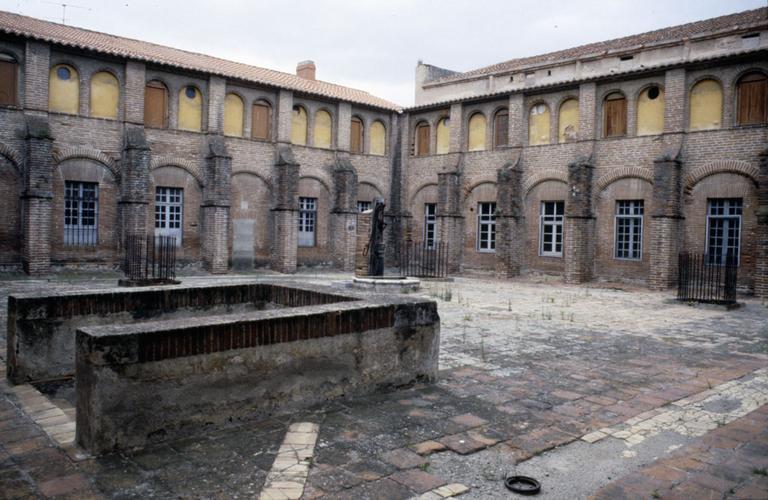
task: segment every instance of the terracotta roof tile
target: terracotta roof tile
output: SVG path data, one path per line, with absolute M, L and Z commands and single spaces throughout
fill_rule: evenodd
M 292 90 L 329 98 L 342 100 L 389 110 L 399 110 L 400 106 L 384 99 L 372 95 L 364 91 L 322 81 L 305 79 L 291 74 L 236 62 L 137 40 L 55 23 L 3 11 L 0 11 L 0 33 L 6 33 L 44 41 L 60 45 L 95 51 L 100 53 L 218 75 Z

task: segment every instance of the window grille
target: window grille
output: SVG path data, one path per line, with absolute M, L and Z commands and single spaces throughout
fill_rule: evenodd
M 424 206 L 424 239 L 425 247 L 430 249 L 435 247 L 436 225 L 437 220 L 436 215 L 436 203 L 426 203 Z
M 155 236 L 169 236 L 174 237 L 176 246 L 180 246 L 182 238 L 183 204 L 183 189 L 170 187 L 156 187 L 155 208 Z
M 298 239 L 298 246 L 303 247 L 312 247 L 316 245 L 316 232 L 317 210 L 317 198 L 299 197 L 299 204 Z
M 483 202 L 478 204 L 478 223 L 477 250 L 480 252 L 486 252 L 490 253 L 495 252 L 496 244 L 496 221 L 495 217 L 496 207 L 496 203 L 488 202 Z
M 743 209 L 743 199 L 708 199 L 707 224 L 707 247 L 708 263 L 712 265 L 724 265 L 728 255 L 735 257 L 737 266 L 739 262 L 741 222 Z
M 564 201 L 545 201 L 541 203 L 540 222 L 540 256 L 562 257 L 563 253 L 563 227 L 564 205 Z
M 97 246 L 98 239 L 97 235 L 98 229 L 98 183 L 71 181 L 65 181 L 64 239 L 64 244 L 70 246 Z
M 616 201 L 615 229 L 615 259 L 640 260 L 642 257 L 642 240 L 643 224 L 644 204 L 643 200 L 636 200 L 632 201 Z

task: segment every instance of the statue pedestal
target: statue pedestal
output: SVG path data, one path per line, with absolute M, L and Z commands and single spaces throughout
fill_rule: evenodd
M 357 277 L 353 278 L 352 285 L 353 288 L 363 289 L 381 293 L 407 293 L 413 291 L 418 290 L 420 286 L 420 280 L 416 278 L 397 276 L 381 276 L 377 277 Z

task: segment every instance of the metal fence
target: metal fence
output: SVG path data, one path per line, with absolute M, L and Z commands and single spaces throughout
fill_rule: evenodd
M 176 250 L 176 238 L 171 236 L 133 234 L 126 237 L 124 248 L 123 270 L 127 278 L 131 280 L 156 282 L 171 281 L 175 279 Z
M 448 273 L 448 242 L 436 241 L 430 246 L 421 241 L 407 241 L 402 244 L 400 254 L 400 274 L 406 276 L 425 278 L 445 278 Z
M 736 300 L 738 261 L 736 256 L 729 254 L 723 260 L 707 254 L 697 254 L 683 253 L 679 255 L 678 280 L 678 300 L 723 304 L 734 304 Z

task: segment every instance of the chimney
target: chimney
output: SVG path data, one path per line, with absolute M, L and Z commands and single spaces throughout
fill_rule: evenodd
M 316 80 L 316 67 L 314 62 L 310 60 L 298 62 L 296 70 L 296 75 L 302 78 L 310 80 Z

